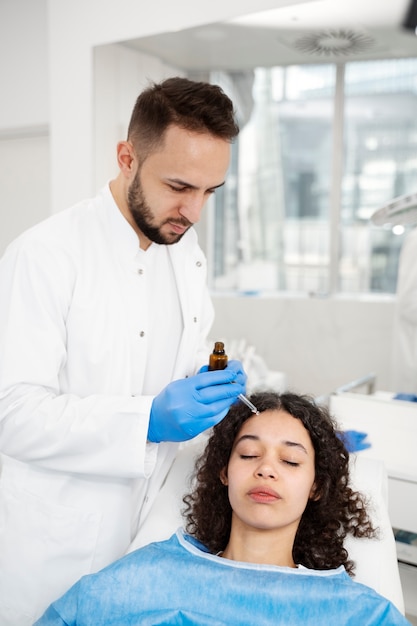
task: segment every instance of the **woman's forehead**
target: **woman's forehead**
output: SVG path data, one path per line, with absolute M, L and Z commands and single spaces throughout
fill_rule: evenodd
M 259 415 L 254 415 L 247 419 L 242 425 L 236 437 L 236 441 L 244 434 L 250 434 L 258 437 L 261 439 L 271 439 L 275 437 L 281 438 L 287 433 L 298 437 L 302 442 L 312 442 L 308 431 L 305 427 L 300 419 L 296 418 L 286 411 L 282 409 L 272 409 L 261 412 Z

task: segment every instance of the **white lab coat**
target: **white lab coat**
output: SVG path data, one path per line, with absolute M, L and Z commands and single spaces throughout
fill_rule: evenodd
M 394 325 L 393 341 L 392 380 L 392 391 L 417 394 L 417 227 L 407 235 L 403 245 L 399 260 L 397 287 L 397 296 Z
M 149 414 L 153 397 L 140 395 L 147 359 L 146 315 L 135 263 L 138 246 L 137 236 L 118 210 L 107 187 L 95 198 L 55 215 L 22 235 L 8 248 L 0 264 L 0 625 L 29 625 L 46 607 L 83 574 L 99 569 L 126 552 L 153 502 L 175 455 L 177 444 L 146 444 Z M 213 320 L 213 311 L 206 284 L 206 262 L 193 229 L 169 249 L 183 317 L 183 331 L 175 361 L 173 380 L 193 374 L 209 357 L 205 340 Z

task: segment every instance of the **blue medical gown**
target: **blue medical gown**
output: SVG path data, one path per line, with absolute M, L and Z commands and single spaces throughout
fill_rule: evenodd
M 304 626 L 325 624 L 341 626 L 403 625 L 409 623 L 393 604 L 366 586 L 353 581 L 341 566 L 335 570 L 317 571 L 300 567 L 296 569 L 231 561 L 208 553 L 204 546 L 180 530 L 168 540 L 151 544 L 127 555 L 98 573 L 85 576 L 58 600 L 51 605 L 35 626 L 136 626 L 179 625 Z

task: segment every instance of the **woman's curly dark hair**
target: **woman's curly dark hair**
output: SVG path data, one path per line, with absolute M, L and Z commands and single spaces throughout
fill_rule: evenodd
M 289 393 L 260 392 L 252 395 L 250 399 L 260 412 L 272 410 L 283 410 L 302 422 L 309 434 L 315 451 L 315 498 L 308 501 L 297 531 L 293 548 L 293 561 L 312 569 L 331 569 L 343 565 L 349 574 L 353 575 L 354 565 L 343 545 L 345 537 L 350 534 L 356 537 L 374 537 L 376 533 L 366 510 L 366 502 L 362 494 L 353 490 L 349 484 L 349 456 L 336 425 L 326 408 L 318 405 L 308 396 Z M 232 510 L 229 502 L 227 489 L 220 480 L 221 470 L 227 467 L 235 439 L 242 425 L 253 413 L 242 403 L 238 402 L 231 407 L 226 417 L 214 427 L 204 452 L 197 461 L 194 474 L 195 489 L 183 498 L 185 504 L 184 513 L 187 532 L 199 540 L 213 553 L 224 550 L 229 540 L 231 526 Z

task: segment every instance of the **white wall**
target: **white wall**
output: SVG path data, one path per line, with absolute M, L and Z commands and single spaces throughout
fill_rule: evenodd
M 0 255 L 2 254 L 7 244 L 24 230 L 48 216 L 50 212 L 49 193 L 49 141 L 47 135 L 40 135 L 20 137 L 16 136 L 5 138 L 0 137 L 0 188 L 1 192 L 0 213 Z
M 284 4 L 275 0 L 213 0 L 209 3 L 197 3 L 191 0 L 179 0 L 173 5 L 161 0 L 145 4 L 131 0 L 0 0 L 0 79 L 2 86 L 2 104 L 0 108 L 0 185 L 2 196 L 0 215 L 0 254 L 6 242 L 32 223 L 92 193 L 113 170 L 114 143 L 125 130 L 126 116 L 135 92 L 148 72 L 163 74 L 167 69 L 150 61 L 140 68 L 138 58 L 116 45 L 118 41 L 171 29 L 186 27 Z M 246 337 L 271 368 L 286 371 L 291 388 L 319 395 L 370 371 L 376 372 L 378 388 L 389 388 L 389 366 L 392 337 L 393 301 L 367 300 L 288 298 L 241 298 L 215 297 L 216 319 L 211 336 L 235 339 Z M 129 93 L 125 87 L 135 74 Z
M 0 81 L 1 87 L 0 124 L 0 138 L 7 130 L 9 134 L 22 133 L 23 129 L 29 129 L 32 134 L 34 129 L 40 128 L 44 131 L 48 123 L 48 40 L 47 17 L 47 0 L 0 0 Z
M 260 297 L 229 297 L 215 296 L 216 317 L 211 336 L 215 340 L 245 338 L 265 360 L 269 368 L 285 372 L 288 385 L 292 390 L 315 395 L 328 394 L 340 386 L 370 373 L 376 373 L 376 388 L 384 390 L 390 390 L 390 369 L 394 304 L 392 298 L 371 299 L 328 298 Z
M 23 230 L 50 214 L 49 138 L 48 123 L 49 118 L 48 103 L 48 59 L 47 0 L 0 0 L 0 75 L 1 93 L 0 116 L 0 184 L 1 195 L 0 212 L 0 255 L 7 243 Z

